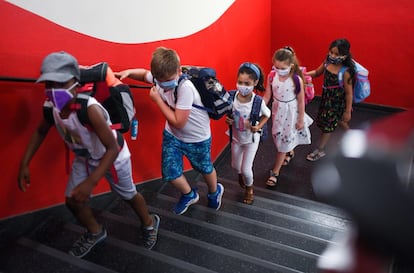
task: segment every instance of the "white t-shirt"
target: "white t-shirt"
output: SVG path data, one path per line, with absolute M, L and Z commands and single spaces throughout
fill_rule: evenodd
M 241 144 L 245 144 L 252 143 L 252 135 L 250 119 L 250 115 L 252 108 L 255 94 L 253 94 L 250 101 L 245 103 L 241 103 L 237 98 L 239 92 L 236 92 L 235 97 L 233 104 L 233 108 L 232 112 L 234 121 L 232 130 L 233 140 Z M 264 101 L 262 100 L 260 113 L 259 116 L 263 116 L 270 117 L 271 113 L 270 109 L 266 105 Z M 259 137 L 259 134 L 256 134 L 255 141 L 258 141 Z
M 187 122 L 183 128 L 178 128 L 171 126 L 166 120 L 165 129 L 179 140 L 188 143 L 194 143 L 204 141 L 211 137 L 210 120 L 207 111 L 193 107 L 192 105 L 194 104 L 203 106 L 200 95 L 190 80 L 185 80 L 180 83 L 177 92 L 177 99 L 175 104 L 175 90 L 170 90 L 166 91 L 158 86 L 157 87 L 162 99 L 170 106 L 175 109 L 187 110 L 191 110 Z M 147 79 L 151 81 L 152 75 L 148 72 Z

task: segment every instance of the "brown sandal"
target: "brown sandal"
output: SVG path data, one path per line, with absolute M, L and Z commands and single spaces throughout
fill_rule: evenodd
M 241 188 L 244 189 L 245 189 L 246 186 L 244 182 L 243 176 L 242 174 L 238 174 L 238 182 Z
M 271 171 L 270 172 L 270 176 L 267 181 L 266 184 L 267 187 L 270 188 L 275 188 L 277 184 L 278 179 L 278 175 L 277 175 Z
M 252 205 L 254 200 L 253 193 L 254 195 L 253 190 L 253 186 L 246 186 L 245 189 L 245 193 L 243 201 L 243 203 L 250 205 Z

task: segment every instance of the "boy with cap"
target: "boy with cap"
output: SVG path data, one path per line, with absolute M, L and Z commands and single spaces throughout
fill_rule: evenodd
M 127 144 L 120 134 L 110 128 L 111 122 L 105 109 L 92 97 L 88 97 L 87 112 L 89 123 L 87 128 L 80 122 L 74 109 L 80 78 L 80 72 L 77 60 L 71 55 L 65 52 L 56 52 L 50 54 L 43 60 L 40 78 L 36 81 L 45 83 L 47 99 L 44 104 L 44 116 L 31 138 L 20 165 L 18 180 L 18 186 L 24 192 L 30 184 L 29 175 L 29 163 L 42 143 L 51 127 L 55 126 L 69 148 L 74 152 L 75 156 L 72 165 L 72 169 L 65 193 L 67 206 L 77 219 L 88 231 L 75 243 L 69 253 L 80 258 L 84 256 L 98 243 L 104 240 L 107 235 L 105 228 L 97 222 L 88 203 L 93 189 L 102 177 L 105 177 L 110 184 L 112 190 L 130 205 L 141 220 L 145 248 L 151 249 L 156 243 L 160 217 L 155 214 L 149 215 L 145 200 L 141 194 L 137 192 L 132 177 L 130 154 Z
M 208 186 L 208 206 L 216 210 L 220 209 L 224 186 L 217 182 L 217 175 L 211 160 L 211 139 L 210 120 L 207 111 L 192 106 L 195 105 L 203 105 L 199 94 L 192 82 L 188 80 L 182 80 L 178 85 L 178 80 L 181 73 L 179 56 L 174 50 L 162 47 L 158 47 L 153 53 L 151 63 L 151 71 L 139 68 L 135 69 L 128 69 L 114 74 L 122 80 L 127 77 L 144 82 L 155 83 L 150 92 L 150 97 L 160 110 L 166 119 L 162 143 L 162 171 L 163 179 L 169 182 L 181 192 L 181 197 L 174 209 L 175 214 L 182 214 L 187 211 L 189 206 L 199 201 L 199 195 L 194 187 L 192 189 L 183 173 L 183 156 L 186 156 L 195 170 L 201 173 Z

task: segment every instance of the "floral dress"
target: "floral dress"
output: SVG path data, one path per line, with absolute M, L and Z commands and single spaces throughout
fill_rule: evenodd
M 338 123 L 342 118 L 345 108 L 345 95 L 344 88 L 339 86 L 338 75 L 330 72 L 325 68 L 324 75 L 324 86 L 321 100 L 317 116 L 316 123 L 323 133 L 331 133 L 338 127 Z
M 289 152 L 294 149 L 298 145 L 307 144 L 311 144 L 311 136 L 309 128 L 313 121 L 305 112 L 304 115 L 304 127 L 300 130 L 295 129 L 298 117 L 298 105 L 295 92 L 295 86 L 291 77 L 282 82 L 276 75 L 272 83 L 273 102 L 272 103 L 272 132 L 273 140 L 278 151 L 281 152 Z

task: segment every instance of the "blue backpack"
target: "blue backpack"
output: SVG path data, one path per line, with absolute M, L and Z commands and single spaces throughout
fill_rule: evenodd
M 263 100 L 261 96 L 257 95 L 255 95 L 253 101 L 252 108 L 249 119 L 252 126 L 256 125 L 256 123 L 260 121 L 260 113 L 262 101 Z M 268 132 L 268 128 L 267 123 L 265 123 L 261 130 L 260 135 L 261 133 L 260 142 L 263 142 L 267 140 L 269 134 Z M 233 102 L 235 98 L 236 90 L 234 90 L 228 92 L 230 96 L 231 101 Z M 230 139 L 230 143 L 232 140 L 232 126 L 229 127 Z M 254 142 L 254 138 L 253 136 L 253 140 Z
M 354 60 L 355 66 L 355 79 L 353 89 L 353 102 L 355 103 L 359 103 L 361 102 L 369 96 L 371 92 L 370 86 L 370 82 L 368 78 L 369 71 L 364 67 L 360 64 Z M 347 68 L 349 67 L 343 66 L 339 72 L 338 77 L 339 85 L 342 89 L 344 85 L 343 82 L 343 76 Z

